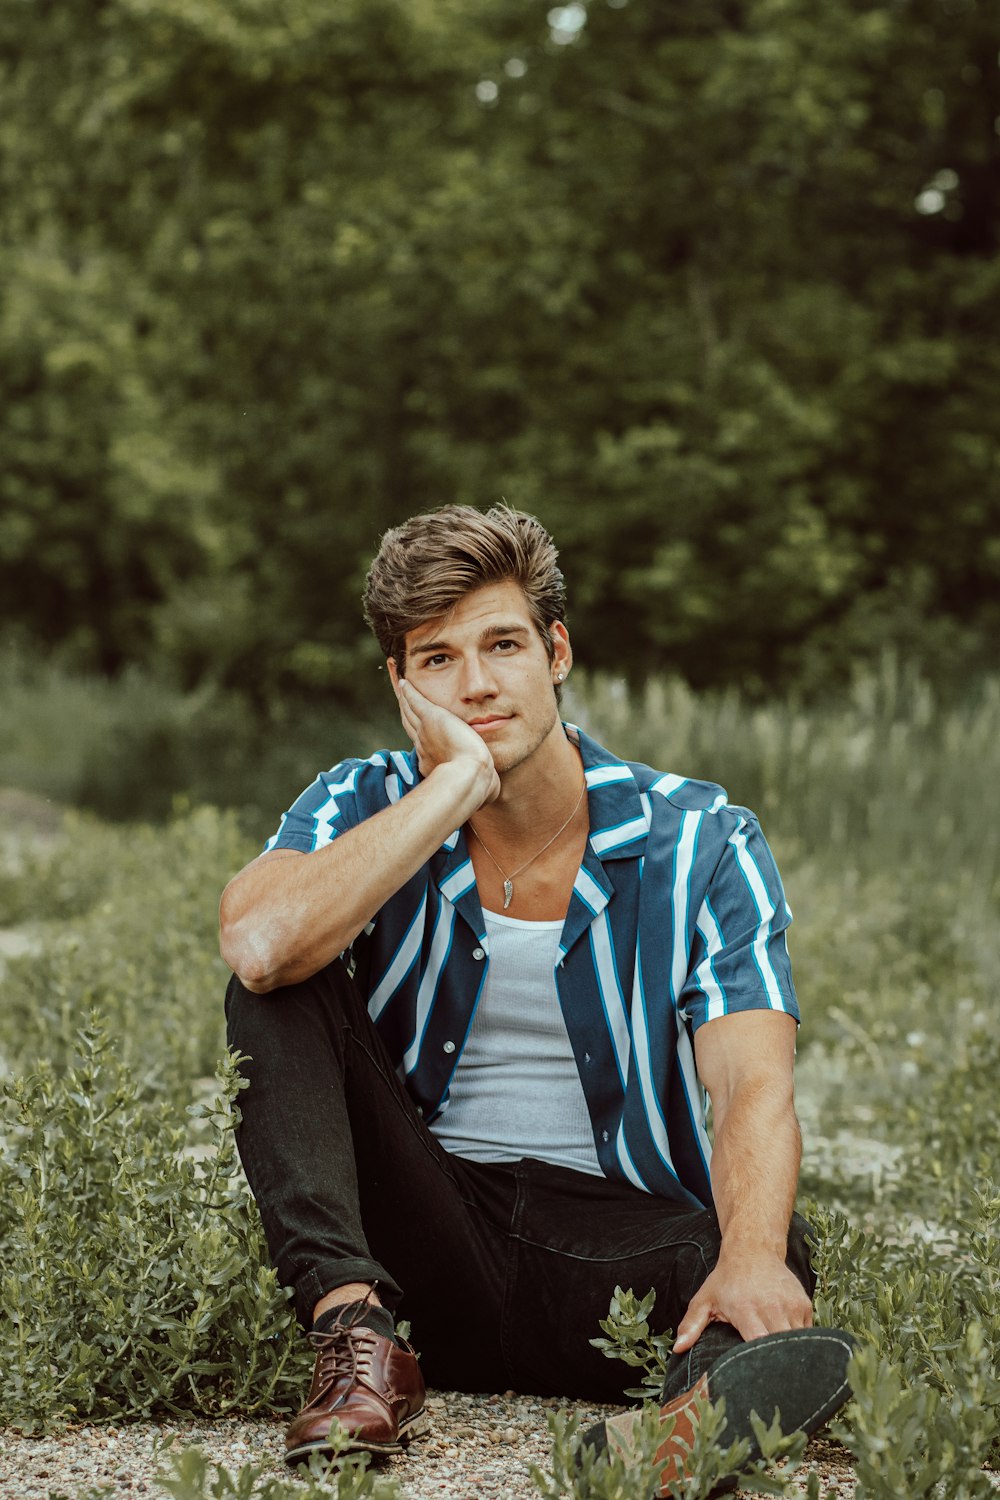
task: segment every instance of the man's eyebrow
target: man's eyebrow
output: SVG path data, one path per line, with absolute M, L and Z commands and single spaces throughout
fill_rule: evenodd
M 528 627 L 519 623 L 513 624 L 504 624 L 489 626 L 480 633 L 480 641 L 517 636 L 525 636 L 528 632 Z
M 480 642 L 517 636 L 524 637 L 529 633 L 529 628 L 522 623 L 490 625 L 481 632 L 479 638 Z M 411 656 L 429 654 L 452 649 L 452 643 L 446 639 L 442 639 L 416 643 L 408 649 Z

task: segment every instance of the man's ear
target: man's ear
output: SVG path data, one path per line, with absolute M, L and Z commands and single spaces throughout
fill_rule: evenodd
M 395 658 L 389 657 L 386 662 L 387 669 L 394 692 L 398 699 L 398 691 L 399 675 Z
M 550 627 L 550 633 L 553 645 L 553 673 L 561 673 L 565 678 L 573 664 L 573 654 L 568 631 L 563 621 L 553 621 Z

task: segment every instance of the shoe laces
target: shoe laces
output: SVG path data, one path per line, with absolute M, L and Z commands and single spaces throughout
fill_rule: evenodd
M 361 1365 L 361 1374 L 365 1374 L 373 1352 L 370 1341 L 362 1336 L 375 1331 L 358 1326 L 365 1315 L 375 1289 L 374 1285 L 362 1301 L 350 1305 L 350 1316 L 341 1314 L 325 1332 L 310 1332 L 309 1340 L 318 1353 L 318 1374 L 321 1385 L 344 1378 L 353 1381 L 359 1373 L 359 1360 Z

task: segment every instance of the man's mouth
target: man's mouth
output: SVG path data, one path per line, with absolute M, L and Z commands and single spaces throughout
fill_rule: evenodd
M 468 721 L 471 728 L 479 730 L 491 728 L 509 722 L 512 715 L 490 715 L 481 717 Z

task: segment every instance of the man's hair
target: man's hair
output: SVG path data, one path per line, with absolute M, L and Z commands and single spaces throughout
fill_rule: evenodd
M 403 671 L 406 633 L 428 620 L 449 613 L 471 590 L 512 580 L 524 591 L 531 616 L 551 660 L 554 648 L 549 626 L 565 616 L 565 583 L 557 564 L 558 549 L 538 519 L 499 503 L 483 512 L 466 505 L 450 505 L 416 516 L 386 532 L 367 575 L 364 593 L 364 613 L 386 658 L 392 657 Z

